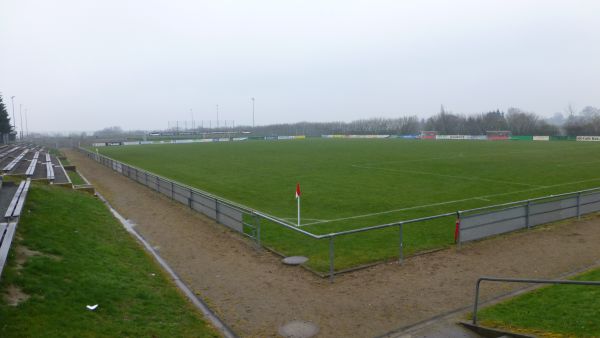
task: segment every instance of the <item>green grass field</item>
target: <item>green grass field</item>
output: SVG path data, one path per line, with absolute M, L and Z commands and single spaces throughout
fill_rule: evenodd
M 102 154 L 295 223 L 296 211 L 295 186 L 298 181 L 302 189 L 302 219 L 303 229 L 319 234 L 419 217 L 600 186 L 600 145 L 593 142 L 445 141 L 430 141 L 390 139 L 380 140 L 356 140 L 308 139 L 292 141 L 258 141 L 168 145 L 153 145 L 99 148 Z M 396 228 L 336 238 L 336 268 L 340 269 L 398 256 L 398 237 Z M 311 267 L 323 271 L 327 270 L 327 243 L 323 241 L 308 241 L 305 237 L 267 225 L 262 233 L 265 244 L 283 253 L 309 255 Z M 441 220 L 407 226 L 405 233 L 407 254 L 450 245 L 453 241 L 454 217 Z
M 597 317 L 600 312 L 600 286 L 557 285 L 542 288 L 510 300 L 482 310 L 478 315 L 483 325 L 491 326 L 526 333 L 530 333 L 545 337 L 600 337 L 600 322 Z M 576 277 L 575 280 L 600 280 L 600 268 Z
M 184 297 L 141 246 L 127 233 L 102 202 L 89 194 L 47 185 L 33 185 L 27 197 L 26 210 L 19 223 L 16 239 L 12 246 L 8 262 L 0 282 L 0 292 L 3 296 L 14 285 L 31 297 L 17 306 L 8 305 L 4 297 L 0 298 L 0 337 L 216 337 L 220 336 L 204 320 L 201 315 Z M 37 253 L 20 262 L 16 253 L 17 247 L 24 247 Z M 100 304 L 96 311 L 87 311 L 86 305 Z

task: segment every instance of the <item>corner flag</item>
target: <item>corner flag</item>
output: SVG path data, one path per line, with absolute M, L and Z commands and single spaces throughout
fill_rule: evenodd
M 297 199 L 298 217 L 297 224 L 299 228 L 300 226 L 301 219 L 300 214 L 300 197 L 301 195 L 300 186 L 298 182 L 297 185 L 295 193 L 295 198 Z

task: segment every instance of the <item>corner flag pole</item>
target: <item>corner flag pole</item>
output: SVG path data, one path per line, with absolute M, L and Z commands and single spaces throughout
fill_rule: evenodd
M 300 203 L 300 197 L 301 193 L 300 191 L 300 187 L 299 183 L 297 183 L 296 192 L 295 194 L 297 201 L 298 216 L 297 221 L 297 226 L 300 227 L 301 222 Z

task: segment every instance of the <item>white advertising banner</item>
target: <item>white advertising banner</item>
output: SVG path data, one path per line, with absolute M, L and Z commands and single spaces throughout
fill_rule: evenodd
M 600 141 L 600 136 L 577 136 L 576 140 L 579 141 Z
M 484 135 L 436 135 L 436 140 L 486 140 L 488 136 Z

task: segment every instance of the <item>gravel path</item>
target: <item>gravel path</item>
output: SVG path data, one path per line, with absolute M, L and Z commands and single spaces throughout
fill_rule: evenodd
M 193 290 L 210 304 L 215 311 L 240 335 L 246 337 L 275 337 L 279 326 L 296 319 L 310 321 L 321 327 L 318 337 L 374 337 L 472 304 L 475 280 L 482 275 L 513 277 L 552 278 L 596 264 L 600 259 L 600 217 L 570 223 L 566 222 L 467 245 L 459 250 L 453 248 L 407 259 L 402 266 L 394 263 L 384 264 L 336 277 L 336 282 L 332 284 L 298 267 L 284 266 L 277 257 L 263 250 L 258 251 L 245 239 L 191 210 L 88 159 L 77 151 L 65 150 L 67 156 L 121 214 L 137 224 L 137 229 L 153 246 L 157 247 L 161 255 Z M 483 300 L 514 290 L 510 286 L 486 284 L 482 291 Z

